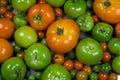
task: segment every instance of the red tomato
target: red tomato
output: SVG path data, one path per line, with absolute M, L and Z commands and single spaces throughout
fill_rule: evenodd
M 107 46 L 108 47 L 106 42 L 100 42 L 100 44 L 104 52 L 107 50 Z
M 4 14 L 5 18 L 12 20 L 14 16 L 14 13 L 11 11 L 6 11 Z
M 63 12 L 61 8 L 57 7 L 54 8 L 55 14 L 55 16 L 59 17 L 63 15 Z
M 36 30 L 46 30 L 49 24 L 50 25 L 55 19 L 55 15 L 53 10 L 52 7 L 47 4 L 36 4 L 34 5 L 29 9 L 28 14 L 28 20 L 32 28 L 34 28 Z
M 79 27 L 78 26 L 75 22 L 74 20 L 68 19 L 60 19 L 56 21 L 51 24 L 48 28 L 46 34 L 46 40 L 48 45 L 50 49 L 57 53 L 59 53 L 63 54 L 68 52 L 72 50 L 76 45 L 77 44 L 80 33 Z
M 78 70 L 81 70 L 83 67 L 83 63 L 79 61 L 75 61 L 74 64 L 74 68 Z
M 11 37 L 12 37 L 13 33 L 14 33 L 15 29 L 14 23 L 10 20 L 6 18 L 0 18 L 0 38 L 4 38 L 7 39 Z
M 115 26 L 115 33 L 117 37 L 120 37 L 120 23 L 117 23 Z
M 69 71 L 73 69 L 73 65 L 74 65 L 72 60 L 68 59 L 64 61 L 63 66 L 65 66 L 68 71 L 69 69 Z
M 100 72 L 99 71 L 98 76 L 99 80 L 108 80 L 108 74 Z
M 105 62 L 109 62 L 111 58 L 111 56 L 109 52 L 104 52 L 103 55 L 102 61 Z

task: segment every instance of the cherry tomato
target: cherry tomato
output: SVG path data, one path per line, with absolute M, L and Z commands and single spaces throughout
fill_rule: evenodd
M 5 18 L 12 20 L 14 16 L 14 13 L 11 11 L 6 11 L 4 14 Z
M 0 14 L 4 14 L 7 10 L 5 7 L 0 7 Z
M 73 61 L 69 59 L 68 59 L 64 61 L 63 66 L 64 66 L 68 69 L 66 70 L 70 70 L 69 71 L 73 69 Z
M 79 80 L 87 80 L 88 78 L 88 74 L 84 71 L 78 71 L 76 75 L 76 79 Z
M 77 60 L 77 61 L 74 62 L 74 67 L 75 69 L 80 70 L 83 68 L 83 63 Z
M 12 45 L 8 40 L 1 38 L 0 39 L 0 63 L 2 63 L 12 56 L 13 54 L 13 49 Z
M 117 23 L 115 26 L 115 33 L 117 37 L 120 37 L 120 23 Z
M 45 37 L 45 32 L 43 31 L 37 31 L 38 37 L 40 39 L 46 38 Z
M 7 39 L 11 37 L 12 37 L 13 33 L 14 33 L 15 29 L 14 23 L 10 20 L 6 18 L 0 18 L 0 38 L 4 38 Z
M 28 20 L 32 28 L 34 28 L 36 30 L 46 30 L 49 25 L 55 20 L 55 15 L 53 9 L 50 5 L 46 4 L 36 4 L 31 7 L 30 8 L 28 12 Z
M 103 51 L 106 51 L 108 46 L 107 47 L 107 43 L 105 42 L 100 42 L 101 48 L 102 46 Z
M 54 63 L 59 64 L 63 64 L 65 60 L 64 55 L 58 53 L 54 53 L 56 54 L 53 54 L 53 58 L 52 58 Z
M 55 14 L 55 16 L 59 17 L 63 15 L 63 12 L 61 8 L 57 7 L 54 8 Z
M 0 0 L 0 7 L 6 7 L 8 3 L 7 4 L 7 0 Z
M 92 72 L 92 70 L 90 66 L 86 65 L 82 68 L 82 71 L 88 72 L 87 73 L 89 76 Z
M 92 14 L 92 18 L 94 22 L 94 23 L 98 23 L 100 20 L 98 16 L 94 14 L 93 16 Z
M 46 3 L 46 0 L 38 0 L 38 3 L 43 4 L 41 3 Z
M 100 72 L 99 71 L 98 76 L 99 80 L 107 80 L 108 78 L 108 74 Z
M 111 60 L 111 56 L 109 52 L 104 52 L 103 55 L 102 61 L 105 62 L 109 62 Z
M 24 59 L 24 55 L 25 53 L 26 52 L 22 51 L 18 53 L 17 52 L 16 56 L 21 58 Z
M 118 74 L 112 72 L 112 73 L 109 74 L 108 80 L 118 80 Z

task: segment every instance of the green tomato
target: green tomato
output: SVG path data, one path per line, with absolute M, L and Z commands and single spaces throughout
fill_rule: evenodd
M 120 38 L 111 38 L 113 39 L 109 40 L 108 44 L 108 48 L 113 54 L 120 55 Z
M 65 14 L 69 16 L 71 18 L 76 18 L 81 15 L 85 13 L 87 8 L 86 9 L 86 4 L 85 0 L 69 0 L 65 2 L 64 6 L 64 10 Z
M 31 6 L 35 4 L 37 0 L 12 0 L 12 4 L 13 8 L 20 12 L 27 11 Z
M 112 62 L 112 68 L 116 73 L 120 74 L 120 56 L 116 56 L 116 58 L 115 56 Z
M 34 70 L 41 70 L 48 66 L 49 63 L 50 65 L 51 59 L 51 54 L 48 48 L 46 48 L 48 47 L 41 43 L 35 43 L 29 47 L 28 48 L 25 53 L 24 58 L 27 65 L 29 67 Z
M 76 55 L 77 59 L 84 63 L 84 64 L 91 65 L 98 64 L 96 63 L 100 62 L 101 58 L 102 60 L 103 52 L 102 47 L 100 45 L 97 41 L 92 38 L 89 37 L 81 39 L 76 47 Z
M 99 64 L 94 65 L 92 67 L 92 71 L 97 72 L 95 73 L 100 72 L 101 68 L 101 65 Z
M 67 69 L 63 66 L 59 64 L 50 64 L 43 72 L 41 79 L 42 80 L 71 80 L 71 76 Z
M 98 22 L 100 23 L 97 23 L 94 27 L 92 31 L 92 34 L 95 39 L 99 41 L 109 41 L 111 39 L 113 32 L 113 27 L 109 24 L 102 22 Z
M 108 63 L 103 63 L 101 66 L 101 72 L 103 73 L 107 73 L 107 74 L 111 71 L 112 67 L 111 69 L 111 64 L 107 62 Z
M 90 79 L 91 80 L 98 80 L 98 74 L 96 73 L 91 73 L 89 77 Z
M 76 23 L 79 25 L 80 29 L 82 32 L 86 32 L 91 31 L 94 26 L 94 22 L 91 16 L 92 15 L 84 14 L 82 15 L 81 15 L 76 19 Z
M 34 43 L 38 42 L 37 41 L 37 34 L 34 29 L 29 26 L 22 26 L 16 30 L 14 34 L 14 38 L 16 43 L 20 46 L 24 48 L 27 48 Z
M 12 57 L 10 58 L 3 63 L 1 67 L 1 71 L 2 75 L 5 80 L 23 80 L 26 74 L 27 69 L 26 66 L 24 62 L 21 58 L 16 57 Z
M 60 7 L 64 4 L 66 0 L 46 0 L 47 3 L 53 7 Z

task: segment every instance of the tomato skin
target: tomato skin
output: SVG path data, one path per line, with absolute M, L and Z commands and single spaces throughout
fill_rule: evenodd
M 52 7 L 47 4 L 43 4 L 45 3 L 41 4 L 36 4 L 31 7 L 28 12 L 28 20 L 32 28 L 34 28 L 36 30 L 45 30 L 48 26 L 49 25 L 55 20 L 55 14 L 52 8 Z
M 111 56 L 109 52 L 108 53 L 107 51 L 103 53 L 103 56 L 102 61 L 105 62 L 109 62 L 111 60 Z
M 68 59 L 64 61 L 63 66 L 67 68 L 66 69 L 70 71 L 71 70 L 73 69 L 73 65 L 74 65 L 72 60 Z
M 74 64 L 74 68 L 78 70 L 81 70 L 83 67 L 83 63 L 79 61 L 75 61 Z
M 93 9 L 97 16 L 98 16 L 105 22 L 109 22 L 107 23 L 114 24 L 120 22 L 120 12 L 119 14 L 120 6 L 120 0 L 94 0 L 93 5 Z M 107 4 L 109 5 L 106 5 Z
M 57 52 L 63 54 L 68 52 L 72 50 L 76 45 L 77 44 L 80 33 L 79 27 L 78 26 L 73 20 L 69 19 L 62 19 L 58 20 L 52 23 L 48 28 L 46 34 L 46 40 L 49 47 L 49 48 L 55 52 Z
M 118 80 L 118 75 L 117 74 L 112 72 L 112 73 L 109 74 L 108 80 Z
M 116 37 L 120 37 L 120 23 L 117 23 L 115 26 L 115 31 Z
M 11 11 L 6 11 L 4 14 L 5 18 L 12 20 L 14 16 L 14 13 Z
M 100 72 L 99 71 L 98 76 L 99 80 L 107 80 L 108 78 L 108 74 Z
M 5 38 L 6 39 L 10 38 L 13 34 L 15 30 L 14 23 L 10 20 L 9 20 L 6 18 L 0 18 L 0 38 Z
M 106 42 L 101 41 L 100 44 L 104 52 L 106 51 L 108 47 Z
M 11 44 L 10 44 L 8 40 L 1 38 L 0 39 L 0 63 L 2 63 L 13 55 L 13 48 Z

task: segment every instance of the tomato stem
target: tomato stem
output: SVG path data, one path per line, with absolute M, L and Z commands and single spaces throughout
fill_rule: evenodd
M 41 15 L 40 14 L 36 16 L 34 16 L 35 21 L 37 21 L 37 23 L 41 24 Z
M 106 2 L 104 2 L 104 7 L 106 8 L 110 6 L 111 4 L 110 5 L 110 0 L 106 0 Z
M 63 35 L 63 33 L 64 29 L 58 27 L 57 30 L 57 34 L 59 35 Z

